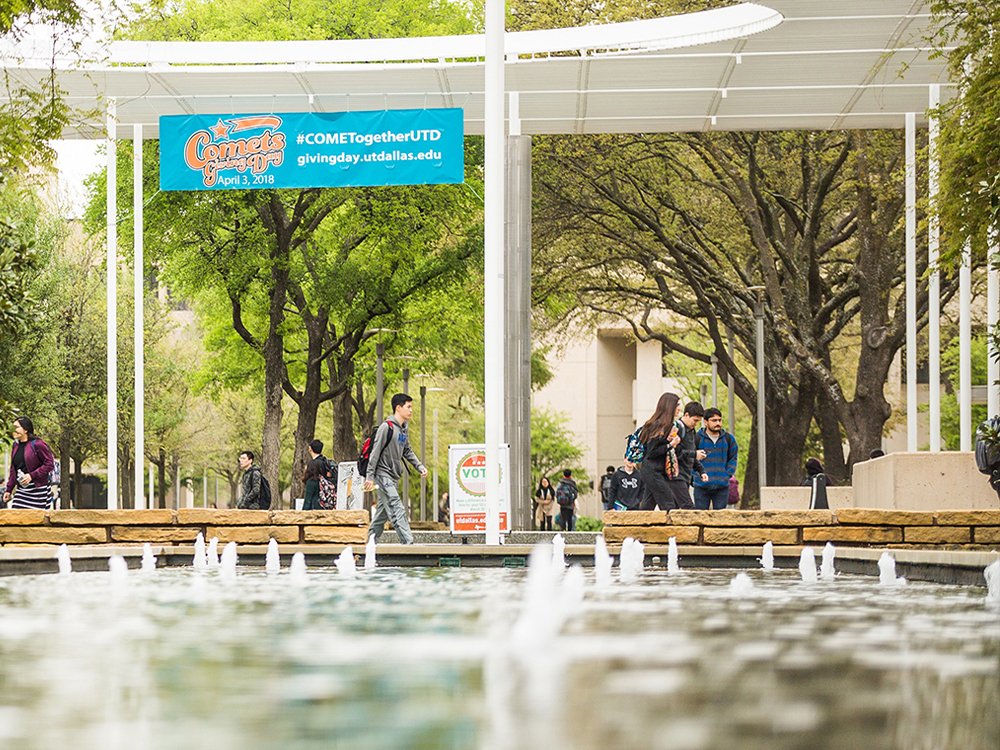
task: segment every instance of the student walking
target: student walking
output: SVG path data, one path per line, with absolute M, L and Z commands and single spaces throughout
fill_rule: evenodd
M 398 492 L 398 483 L 404 470 L 404 459 L 416 468 L 422 477 L 427 477 L 427 469 L 419 460 L 409 444 L 407 426 L 413 412 L 412 397 L 403 393 L 397 393 L 391 398 L 392 415 L 378 427 L 373 441 L 364 488 L 367 492 L 377 487 L 378 493 L 377 508 L 368 533 L 378 542 L 387 521 L 391 520 L 401 543 L 413 544 L 413 536 L 408 521 L 406 510 Z
M 4 504 L 10 501 L 13 493 L 13 500 L 11 507 L 15 509 L 47 509 L 53 501 L 50 483 L 50 475 L 54 468 L 54 456 L 48 445 L 34 433 L 33 423 L 27 416 L 21 416 L 14 420 L 12 432 L 14 443 L 12 447 L 10 469 L 3 497 Z
M 640 507 L 644 510 L 658 508 L 662 510 L 694 509 L 689 492 L 692 467 L 701 473 L 702 467 L 695 454 L 689 455 L 691 448 L 681 446 L 689 431 L 700 422 L 700 416 L 687 415 L 687 424 L 681 417 L 682 413 L 678 395 L 667 392 L 661 395 L 653 415 L 644 425 L 638 436 L 644 447 L 644 456 L 640 470 L 640 476 L 645 487 L 645 494 Z
M 639 510 L 643 491 L 643 485 L 637 466 L 626 458 L 623 466 L 618 468 L 611 476 L 610 487 L 608 494 L 610 506 L 607 510 Z
M 575 531 L 575 519 L 576 501 L 579 494 L 578 489 L 570 469 L 564 469 L 563 476 L 556 489 L 556 498 L 560 511 L 559 526 L 565 531 Z
M 701 475 L 694 476 L 694 505 L 697 510 L 721 510 L 727 508 L 729 495 L 729 479 L 735 475 L 738 461 L 738 446 L 735 438 L 722 427 L 722 414 L 719 409 L 712 407 L 705 411 L 704 426 L 698 433 L 698 447 L 705 455 L 700 459 L 707 480 L 703 480 Z

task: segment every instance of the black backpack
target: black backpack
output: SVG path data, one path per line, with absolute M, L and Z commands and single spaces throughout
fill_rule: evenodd
M 357 460 L 357 468 L 358 472 L 362 477 L 366 476 L 377 433 L 380 425 L 375 427 L 369 435 L 363 442 Z M 387 418 L 386 423 L 391 422 Z M 390 435 L 392 427 L 390 423 Z
M 987 475 L 991 474 L 1000 467 L 1000 415 L 983 422 L 977 428 L 975 448 L 975 455 L 977 467 L 980 472 Z
M 260 510 L 269 510 L 270 508 L 272 498 L 271 489 L 268 481 L 261 471 L 261 481 L 258 502 Z

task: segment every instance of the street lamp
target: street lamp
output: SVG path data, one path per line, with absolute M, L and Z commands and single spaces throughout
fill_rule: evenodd
M 383 381 L 384 377 L 383 369 L 384 353 L 384 345 L 381 340 L 381 334 L 384 332 L 397 332 L 393 329 L 378 328 L 365 330 L 365 335 L 372 334 L 378 334 L 378 340 L 376 343 L 376 391 L 377 413 L 378 419 L 376 423 L 380 425 L 384 419 L 383 397 L 384 385 Z
M 404 503 L 408 511 L 410 506 L 409 489 L 409 472 L 404 470 L 402 478 Z M 403 393 L 408 393 L 409 379 L 409 367 L 404 367 L 402 372 L 403 376 Z M 417 357 L 403 355 L 388 358 L 394 360 L 415 360 Z
M 754 314 L 756 321 L 757 401 L 758 435 L 758 470 L 759 488 L 766 486 L 766 430 L 765 407 L 764 340 L 764 298 L 765 286 L 752 286 L 747 290 L 756 293 L 756 302 L 754 308 Z

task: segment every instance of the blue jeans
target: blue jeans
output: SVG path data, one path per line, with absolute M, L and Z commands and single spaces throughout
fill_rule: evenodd
M 389 477 L 375 475 L 375 483 L 378 497 L 376 511 L 369 530 L 369 536 L 374 536 L 377 543 L 383 531 L 386 521 L 391 520 L 399 540 L 403 544 L 413 544 L 414 538 L 409 526 L 406 511 L 398 492 L 397 481 Z
M 729 490 L 728 485 L 716 487 L 696 486 L 694 488 L 694 501 L 695 509 L 700 510 L 706 510 L 711 509 L 718 510 L 727 509 Z

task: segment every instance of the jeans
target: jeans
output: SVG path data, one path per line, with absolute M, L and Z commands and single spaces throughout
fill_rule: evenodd
M 409 526 L 406 511 L 398 492 L 397 481 L 389 477 L 375 475 L 375 482 L 378 500 L 375 515 L 369 530 L 369 536 L 374 536 L 377 543 L 383 531 L 386 521 L 391 520 L 401 543 L 406 545 L 413 544 L 414 538 Z
M 574 507 L 561 506 L 560 509 L 560 525 L 563 531 L 575 531 L 575 524 Z
M 696 509 L 701 510 L 706 510 L 710 509 L 719 510 L 727 509 L 729 490 L 728 485 L 717 487 L 708 487 L 695 485 L 694 488 L 694 504 Z

